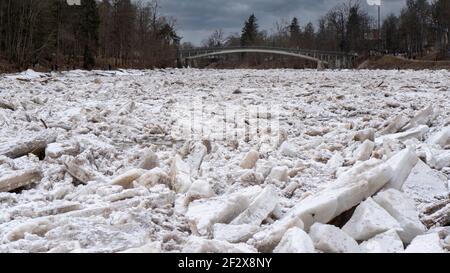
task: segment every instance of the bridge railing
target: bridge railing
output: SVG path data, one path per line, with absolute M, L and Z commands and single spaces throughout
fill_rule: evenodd
M 184 56 L 185 55 L 197 54 L 204 53 L 210 53 L 227 50 L 253 49 L 272 50 L 283 51 L 288 52 L 299 53 L 303 53 L 309 55 L 333 55 L 351 57 L 356 57 L 359 55 L 355 53 L 351 53 L 336 51 L 329 51 L 315 50 L 296 48 L 268 47 L 270 46 L 241 46 L 239 47 L 223 47 L 201 48 L 183 49 L 179 50 L 179 54 Z

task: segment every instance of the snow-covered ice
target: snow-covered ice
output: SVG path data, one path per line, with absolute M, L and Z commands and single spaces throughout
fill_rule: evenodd
M 222 70 L 166 69 L 162 70 L 72 71 L 57 73 L 40 73 L 30 70 L 20 73 L 0 76 L 0 252 L 325 252 L 402 252 L 404 247 L 398 241 L 403 227 L 407 233 L 405 248 L 407 252 L 448 251 L 440 246 L 445 241 L 422 227 L 417 215 L 426 220 L 426 228 L 448 226 L 450 158 L 449 128 L 450 122 L 450 71 L 284 70 Z M 382 194 L 378 191 L 395 188 Z M 414 200 L 404 204 L 406 197 Z

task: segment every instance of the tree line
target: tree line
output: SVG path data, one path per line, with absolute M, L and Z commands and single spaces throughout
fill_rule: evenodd
M 261 46 L 284 47 L 360 53 L 364 56 L 372 52 L 377 52 L 394 54 L 402 53 L 410 57 L 422 56 L 433 51 L 438 52 L 441 58 L 448 56 L 449 50 L 450 6 L 450 0 L 434 0 L 430 3 L 426 0 L 407 0 L 406 5 L 399 15 L 391 14 L 383 20 L 380 34 L 378 30 L 378 22 L 363 9 L 360 0 L 348 0 L 347 2 L 336 5 L 320 18 L 316 27 L 310 22 L 301 27 L 301 19 L 296 17 L 289 21 L 283 20 L 275 23 L 274 29 L 269 35 L 267 31 L 259 29 L 256 16 L 252 14 L 245 22 L 241 34 L 232 34 L 226 38 L 223 30 L 217 30 L 208 38 L 203 41 L 203 46 L 208 47 L 237 46 Z M 185 47 L 192 46 L 184 43 Z
M 179 40 L 174 28 L 174 20 L 159 13 L 159 5 L 157 1 L 106 0 L 99 2 L 95 0 L 80 0 L 80 5 L 70 5 L 64 0 L 0 0 L 0 64 L 8 65 L 13 69 L 22 69 L 30 67 L 53 68 L 53 69 L 80 68 L 90 69 L 96 67 L 127 67 L 146 68 L 172 66 L 176 51 L 176 45 Z
M 174 66 L 179 39 L 174 26 L 174 19 L 161 15 L 158 1 L 130 0 L 79 0 L 80 5 L 68 5 L 66 0 L 0 0 L 0 69 L 5 66 L 14 70 L 24 69 L 29 67 L 46 69 L 127 67 L 146 68 Z M 308 23 L 297 17 L 276 22 L 272 31 L 261 30 L 256 17 L 253 13 L 245 22 L 241 32 L 226 36 L 223 30 L 217 30 L 201 44 L 208 47 L 239 46 L 259 46 L 285 47 L 348 52 L 355 52 L 365 56 L 372 52 L 403 54 L 409 57 L 425 56 L 434 51 L 436 59 L 447 58 L 449 54 L 450 0 L 408 0 L 399 15 L 391 14 L 382 21 L 381 33 L 377 33 L 377 20 L 368 14 L 362 7 L 360 0 L 345 0 L 346 2 L 336 5 L 320 18 L 318 24 Z M 193 47 L 188 42 L 181 47 Z
M 385 50 L 390 53 L 401 52 L 407 53 L 409 57 L 422 56 L 428 53 L 433 49 L 439 53 L 438 58 L 448 57 L 450 48 L 449 43 L 450 15 L 450 0 L 435 0 L 431 3 L 426 0 L 408 0 L 406 6 L 401 12 L 399 16 L 392 14 L 385 19 L 382 26 L 382 31 L 383 45 Z

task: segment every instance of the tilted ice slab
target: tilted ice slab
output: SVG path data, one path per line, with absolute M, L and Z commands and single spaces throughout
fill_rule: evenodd
M 400 190 L 403 184 L 409 175 L 411 171 L 418 161 L 418 158 L 414 151 L 413 152 L 412 148 L 407 148 L 399 152 L 389 159 L 386 163 L 391 166 L 394 172 L 394 175 L 386 185 L 385 188 L 392 188 Z
M 33 183 L 39 182 L 42 177 L 41 171 L 35 167 L 30 169 L 15 171 L 4 172 L 0 173 L 0 192 L 5 192 L 13 190 L 27 185 Z
M 373 141 L 366 139 L 357 149 L 354 153 L 354 157 L 355 161 L 365 161 L 369 159 L 372 153 L 375 146 L 374 142 L 371 142 Z
M 397 132 L 408 124 L 409 120 L 409 118 L 408 118 L 402 114 L 400 114 L 388 122 L 387 126 L 381 131 L 382 136 L 383 135 L 392 134 L 398 133 Z
M 246 210 L 252 202 L 255 196 L 261 192 L 261 188 L 258 186 L 250 187 L 238 192 L 218 197 L 202 200 L 197 200 L 190 203 L 186 216 L 188 220 L 191 230 L 194 234 L 198 234 L 204 236 L 211 232 L 211 227 L 216 223 L 229 223 L 240 214 Z
M 396 140 L 403 141 L 414 138 L 421 140 L 424 138 L 425 134 L 429 131 L 429 127 L 426 125 L 421 125 L 419 126 L 411 129 L 407 131 L 388 135 L 384 135 L 378 138 L 376 138 L 375 143 L 378 145 L 382 144 L 385 140 Z
M 419 160 L 412 170 L 409 176 L 404 183 L 402 187 L 402 190 L 407 196 L 415 201 L 417 206 L 420 203 L 428 203 L 434 200 L 436 200 L 433 198 L 444 193 L 447 192 L 446 179 L 437 171 L 432 169 L 426 164 L 423 161 Z
M 392 167 L 382 161 L 375 159 L 370 160 L 360 163 L 356 165 L 348 171 L 344 173 L 334 182 L 330 184 L 323 190 L 313 195 L 308 197 L 301 201 L 287 213 L 288 216 L 293 215 L 300 217 L 304 223 L 307 230 L 314 222 L 327 223 L 344 212 L 359 204 L 363 200 L 373 195 L 383 187 L 394 176 Z
M 230 223 L 234 225 L 246 224 L 259 226 L 275 208 L 279 202 L 279 198 L 276 190 L 274 186 L 269 185 L 257 196 L 255 198 L 248 208 Z
M 407 196 L 400 192 L 394 189 L 388 189 L 390 190 L 383 191 L 377 194 L 373 199 L 391 215 L 395 219 L 400 223 L 402 230 L 398 232 L 404 243 L 410 243 L 415 237 L 424 233 L 426 229 L 419 219 L 419 213 L 413 202 Z
M 184 193 L 188 191 L 192 183 L 191 173 L 191 169 L 188 163 L 184 162 L 180 155 L 177 154 L 173 159 L 170 172 L 171 182 L 172 188 L 175 192 L 180 193 Z
M 146 171 L 142 169 L 132 169 L 118 176 L 111 180 L 110 184 L 113 185 L 119 185 L 123 187 L 124 188 L 128 188 L 133 182 L 134 181 L 141 177 Z
M 200 168 L 204 158 L 207 153 L 207 149 L 203 144 L 197 143 L 193 145 L 192 150 L 186 160 L 187 163 L 190 167 L 191 175 L 196 175 L 198 172 Z
M 425 108 L 419 111 L 410 121 L 404 128 L 401 129 L 406 130 L 408 130 L 415 127 L 419 125 L 424 125 L 428 123 L 432 118 L 434 114 L 433 105 L 430 105 Z
M 368 199 L 360 204 L 356 209 L 353 215 L 349 221 L 343 226 L 342 230 L 348 234 L 353 238 L 358 241 L 364 241 L 370 239 L 376 235 L 392 229 L 397 230 L 401 230 L 400 224 L 385 210 L 375 202 L 372 198 L 368 198 Z
M 427 141 L 428 144 L 437 145 L 443 148 L 447 145 L 450 144 L 450 126 L 449 126 L 442 129 L 431 136 Z

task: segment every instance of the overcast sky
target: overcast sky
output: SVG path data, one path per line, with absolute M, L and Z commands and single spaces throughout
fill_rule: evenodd
M 317 25 L 318 19 L 334 6 L 348 0 L 160 0 L 162 11 L 165 15 L 174 17 L 177 21 L 177 30 L 180 35 L 184 37 L 182 42 L 192 42 L 197 45 L 211 33 L 216 29 L 221 28 L 227 34 L 240 32 L 244 21 L 246 20 L 251 13 L 255 13 L 261 28 L 269 31 L 274 28 L 274 23 L 282 18 L 290 20 L 294 16 L 298 17 L 302 26 L 310 21 Z M 382 12 L 383 16 L 391 12 L 398 13 L 407 0 L 383 0 Z M 360 0 L 367 12 L 375 17 L 377 13 L 376 7 L 366 5 L 366 0 Z

